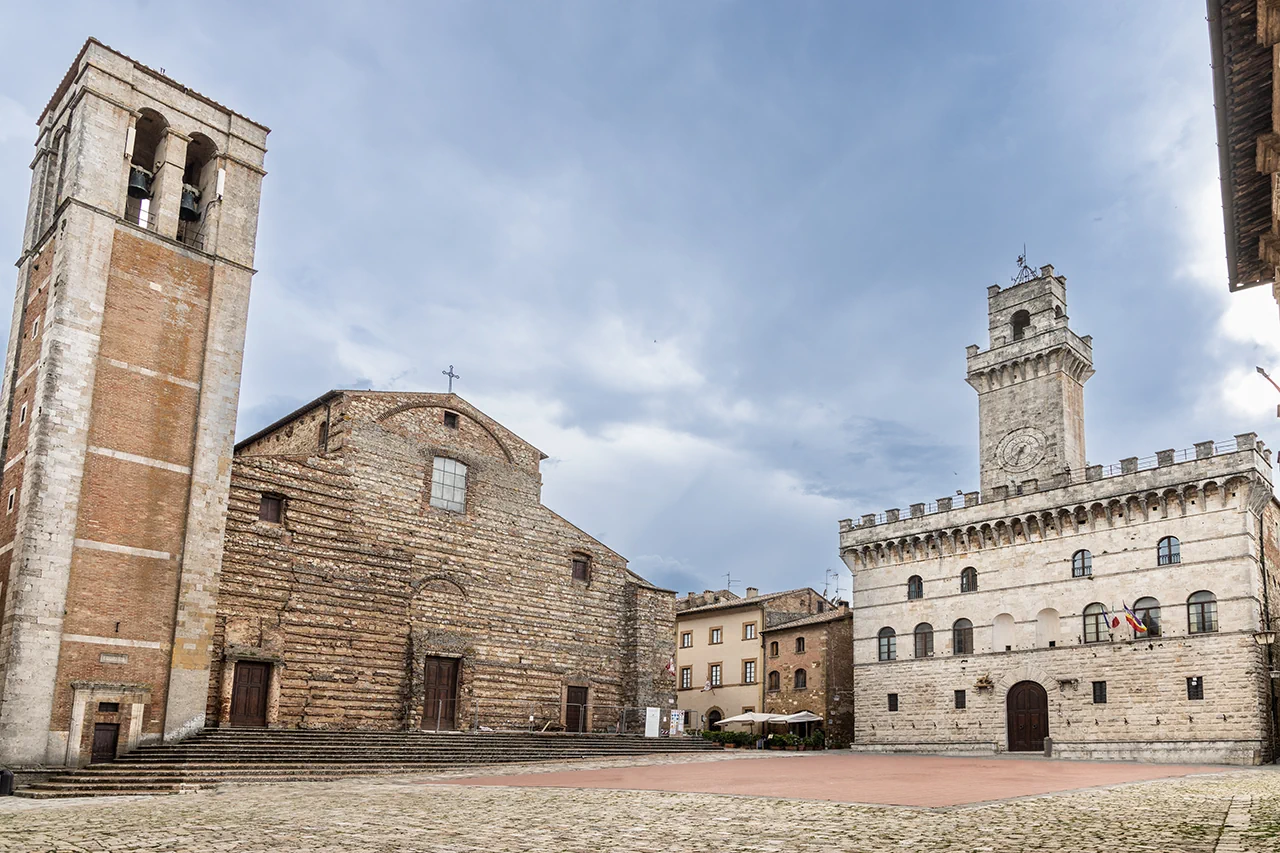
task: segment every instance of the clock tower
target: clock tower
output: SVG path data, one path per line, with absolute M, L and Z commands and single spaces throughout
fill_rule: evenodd
M 1052 266 L 1042 266 L 1038 273 L 1024 265 L 1012 286 L 1004 289 L 995 284 L 988 289 L 990 347 L 983 352 L 976 344 L 967 348 L 967 381 L 979 394 L 981 490 L 985 501 L 997 487 L 1006 486 L 1012 495 L 1029 480 L 1043 482 L 1063 472 L 1082 472 L 1086 464 L 1082 386 L 1093 373 L 1090 336 L 1079 337 L 1068 325 L 1065 276 L 1056 275 Z

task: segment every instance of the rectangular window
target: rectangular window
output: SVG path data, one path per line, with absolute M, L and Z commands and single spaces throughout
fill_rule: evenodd
M 264 494 L 260 498 L 259 520 L 271 523 L 281 524 L 282 516 L 283 499 L 281 496 Z
M 754 713 L 755 709 L 754 706 L 743 706 L 741 713 Z
M 692 667 L 681 667 L 681 689 L 692 689 Z
M 1202 677 L 1196 676 L 1186 678 L 1187 684 L 1187 698 L 1190 700 L 1203 700 L 1203 681 Z
M 19 417 L 19 425 L 24 424 L 26 419 L 27 411 L 27 404 L 23 403 L 20 408 Z
M 888 710 L 892 712 L 898 711 L 898 694 L 894 693 L 890 693 L 888 696 Z
M 709 644 L 718 644 L 722 643 L 722 628 L 718 627 L 714 628 L 711 628 L 709 632 Z
M 1094 704 L 1103 704 L 1107 703 L 1107 687 L 1105 681 L 1092 681 L 1093 701 Z
M 430 503 L 433 507 L 462 513 L 465 509 L 465 501 L 467 466 L 463 463 L 447 457 L 434 457 Z
M 743 661 L 743 684 L 756 684 L 756 667 L 757 663 L 755 660 Z
M 693 645 L 692 632 L 682 632 L 681 637 L 681 648 L 691 648 Z
M 7 513 L 12 513 L 14 509 L 15 503 L 16 488 L 10 491 L 7 498 Z
M 41 323 L 41 319 L 38 315 L 33 321 L 32 330 L 32 337 L 33 339 L 39 336 Z
M 454 429 L 457 429 L 458 425 L 458 415 L 455 413 L 446 411 L 443 416 L 443 422 L 446 427 Z
M 722 665 L 718 663 L 709 665 L 709 680 L 713 688 L 714 687 L 722 686 Z
M 585 582 L 589 580 L 589 570 L 590 562 L 588 557 L 584 555 L 574 555 L 572 559 L 572 579 Z
M 743 640 L 752 640 L 756 638 L 756 632 L 757 626 L 755 622 L 751 622 L 743 624 Z
M 966 709 L 966 691 L 962 689 L 954 690 L 955 709 Z
M 118 702 L 99 702 L 97 709 L 99 713 L 118 713 L 120 709 L 120 706 Z

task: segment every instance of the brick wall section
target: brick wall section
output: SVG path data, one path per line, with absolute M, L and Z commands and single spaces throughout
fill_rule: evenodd
M 422 672 L 427 655 L 460 658 L 459 723 L 493 725 L 526 724 L 530 712 L 541 722 L 562 720 L 565 689 L 571 685 L 589 686 L 593 727 L 615 723 L 619 705 L 670 704 L 672 683 L 664 694 L 646 672 L 670 650 L 670 634 L 647 636 L 633 630 L 641 615 L 672 613 L 674 595 L 635 581 L 618 555 L 540 504 L 540 452 L 454 395 L 343 392 L 340 399 L 316 405 L 333 412 L 335 443 L 327 454 L 271 455 L 269 449 L 313 445 L 318 412 L 298 412 L 296 419 L 242 445 L 235 459 L 208 704 L 211 717 L 224 716 L 228 703 L 223 676 L 228 656 L 248 654 L 275 661 L 279 696 L 273 726 L 396 728 L 435 724 L 424 717 Z M 446 456 L 467 464 L 466 511 L 458 513 L 429 506 L 433 456 Z M 285 495 L 285 515 L 280 526 L 257 519 L 263 493 Z M 570 562 L 575 552 L 591 556 L 590 581 L 573 581 Z M 459 414 L 458 429 L 444 426 L 445 411 Z

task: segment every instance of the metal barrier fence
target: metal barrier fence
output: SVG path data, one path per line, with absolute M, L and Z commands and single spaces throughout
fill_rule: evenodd
M 590 701 L 583 703 L 569 703 L 551 699 L 510 698 L 506 699 L 440 699 L 426 702 L 419 728 L 427 730 L 558 732 L 641 735 L 645 733 L 649 709 L 645 707 L 603 704 Z M 677 709 L 661 709 L 660 736 L 678 735 L 684 732 L 683 720 L 687 712 Z

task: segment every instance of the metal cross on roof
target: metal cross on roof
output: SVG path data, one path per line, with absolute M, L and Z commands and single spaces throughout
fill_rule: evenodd
M 449 378 L 448 393 L 452 393 L 452 385 L 454 380 L 460 379 L 460 375 L 454 374 L 454 367 L 451 363 L 447 371 L 442 371 L 442 374 L 447 376 Z

